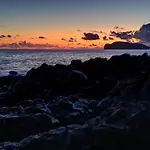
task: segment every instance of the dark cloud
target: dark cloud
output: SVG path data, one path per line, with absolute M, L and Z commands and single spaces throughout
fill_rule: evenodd
M 111 36 L 122 39 L 123 40 L 127 40 L 127 41 L 131 40 L 134 36 L 134 31 L 126 31 L 122 32 L 110 31 L 110 36 Z
M 109 40 L 114 40 L 114 38 L 110 37 L 109 36 Z
M 0 38 L 5 38 L 7 36 L 3 35 L 0 35 Z
M 72 38 L 72 37 L 67 41 L 70 42 L 77 42 L 77 39 L 76 38 Z
M 58 47 L 57 45 L 49 44 L 48 43 L 44 44 L 34 44 L 29 42 L 23 41 L 24 42 L 20 42 L 19 45 L 23 47 L 36 48 L 34 47 L 41 48 L 45 48 L 43 47 L 47 48 Z
M 64 38 L 61 38 L 62 41 L 71 42 L 77 42 L 77 39 L 72 37 L 71 36 L 69 40 Z
M 11 35 L 7 35 L 8 39 L 9 38 L 13 37 Z
M 77 43 L 77 45 L 81 45 L 81 43 Z
M 45 39 L 47 38 L 43 36 L 39 36 L 39 39 Z
M 89 32 L 96 34 L 101 34 L 106 35 L 108 34 L 102 31 L 94 30 L 90 30 Z
M 146 24 L 145 24 L 141 26 L 139 30 L 135 31 L 127 31 L 121 32 L 123 31 L 119 31 L 115 32 L 117 31 L 112 31 L 110 32 L 110 36 L 116 37 L 121 39 L 124 40 L 132 42 L 134 42 L 133 39 L 134 38 L 138 40 L 140 40 L 138 41 L 142 43 L 149 44 L 150 42 L 150 23 Z M 116 26 L 115 29 L 121 29 L 120 27 Z
M 109 40 L 108 39 L 107 36 L 104 36 L 103 39 L 105 41 Z
M 1 40 L 3 38 L 12 38 L 12 35 L 0 35 Z
M 73 43 L 69 43 L 68 46 L 72 46 L 76 44 Z
M 78 29 L 77 32 L 82 32 L 82 30 Z
M 124 28 L 117 26 L 115 26 L 114 29 L 119 30 L 124 30 Z
M 84 37 L 81 38 L 84 40 L 99 40 L 100 38 L 98 34 L 90 33 L 84 33 Z
M 92 44 L 88 46 L 92 47 L 97 47 L 97 45 L 95 44 Z
M 35 44 L 28 42 L 24 41 L 20 41 L 22 42 L 16 43 L 4 44 L 0 44 L 0 48 L 21 48 L 19 49 L 24 48 L 34 48 L 32 49 L 36 48 L 34 49 L 38 48 L 42 48 L 40 49 L 44 48 L 48 49 L 53 48 L 59 48 L 59 46 L 58 45 L 48 44 L 49 43 L 43 44 Z
M 141 41 L 139 42 L 150 43 L 150 23 L 149 23 L 147 24 L 142 25 L 142 26 L 139 30 L 135 32 L 134 37 L 139 40 Z
M 14 40 L 15 39 L 19 37 L 21 36 L 17 34 L 17 35 L 14 36 Z
M 20 48 L 18 44 L 16 43 L 12 43 L 8 44 L 0 44 L 0 48 Z
M 18 45 L 22 47 L 26 47 L 27 46 L 31 47 L 33 45 L 30 43 L 25 42 L 27 41 L 21 41 L 23 42 L 19 42 Z
M 91 30 L 90 32 L 94 33 L 98 33 L 96 34 L 101 33 L 105 33 L 103 31 Z
M 62 41 L 68 41 L 64 38 L 61 38 Z

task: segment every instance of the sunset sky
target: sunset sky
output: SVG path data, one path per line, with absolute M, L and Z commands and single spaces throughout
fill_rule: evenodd
M 9 49 L 13 48 L 14 49 L 85 49 L 83 48 L 99 49 L 103 48 L 105 43 L 110 43 L 121 40 L 131 42 L 139 42 L 150 46 L 150 15 L 149 17 L 150 11 L 149 7 L 150 5 L 150 0 L 126 0 L 122 1 L 118 0 L 0 0 L 0 49 L 8 48 Z

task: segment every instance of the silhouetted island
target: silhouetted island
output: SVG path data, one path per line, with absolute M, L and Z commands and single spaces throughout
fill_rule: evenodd
M 114 42 L 111 44 L 105 44 L 104 49 L 150 49 L 150 47 L 147 46 L 140 43 L 135 43 L 121 42 Z

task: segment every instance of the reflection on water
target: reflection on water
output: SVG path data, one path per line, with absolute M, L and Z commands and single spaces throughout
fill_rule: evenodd
M 10 50 L 8 51 L 4 50 L 2 51 L 1 49 L 0 54 L 0 73 L 1 75 L 8 74 L 9 71 L 12 70 L 16 71 L 22 74 L 24 74 L 29 70 L 34 67 L 35 68 L 39 67 L 41 64 L 46 63 L 51 65 L 60 64 L 68 64 L 74 59 L 80 59 L 83 61 L 85 61 L 91 58 L 99 57 L 108 58 L 108 60 L 111 56 L 116 55 L 120 55 L 126 53 L 134 55 L 140 55 L 146 52 L 150 55 L 150 51 L 148 50 L 108 50 L 86 51 L 87 50 L 81 51 L 41 51 L 37 50 L 39 51 L 31 50 L 33 51 L 25 50 L 27 51 L 19 50 L 14 51 Z

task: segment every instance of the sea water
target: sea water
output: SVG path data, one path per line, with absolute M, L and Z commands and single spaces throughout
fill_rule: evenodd
M 137 55 L 141 55 L 146 52 L 146 53 L 150 54 L 150 50 L 0 50 L 0 74 L 1 76 L 9 74 L 9 71 L 16 71 L 20 74 L 21 74 L 25 75 L 30 69 L 39 67 L 41 65 L 44 63 L 51 65 L 60 64 L 70 64 L 71 60 L 78 59 L 85 61 L 92 58 L 99 57 L 105 58 L 109 59 L 111 56 L 116 55 L 120 55 L 126 53 L 126 54 Z

